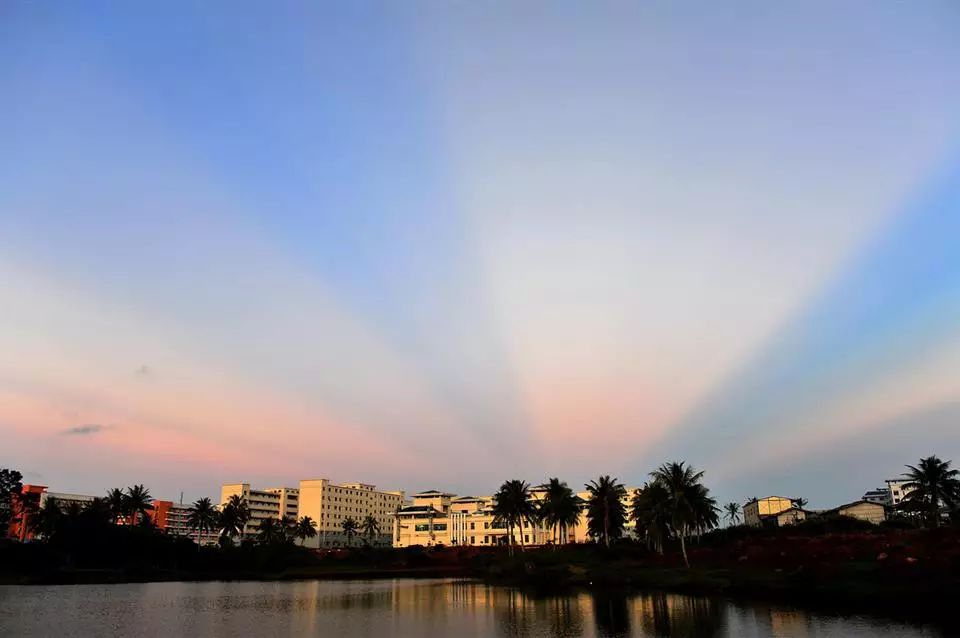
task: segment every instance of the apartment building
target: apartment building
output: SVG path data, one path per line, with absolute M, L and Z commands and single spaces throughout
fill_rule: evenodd
M 47 500 L 53 499 L 61 509 L 66 509 L 72 505 L 76 505 L 82 508 L 86 507 L 98 497 L 88 495 L 84 495 L 68 493 L 51 492 L 43 491 L 40 495 L 39 500 L 39 504 L 42 509 Z
M 261 489 L 252 489 L 249 483 L 222 484 L 220 504 L 221 508 L 225 505 L 233 495 L 239 495 L 246 503 L 251 515 L 244 528 L 244 536 L 255 534 L 259 525 L 264 519 L 271 518 L 279 519 L 285 516 L 295 520 L 298 516 L 299 504 L 299 489 L 288 487 L 280 487 Z
M 900 504 L 911 490 L 905 489 L 905 485 L 911 481 L 904 479 L 889 479 L 885 481 L 890 495 L 890 504 L 896 506 Z
M 305 540 L 306 547 L 334 547 L 360 541 L 347 538 L 343 530 L 343 524 L 349 517 L 361 524 L 369 516 L 373 516 L 381 530 L 372 538 L 364 537 L 364 541 L 376 545 L 387 546 L 391 544 L 395 513 L 404 505 L 404 491 L 379 491 L 373 484 L 357 483 L 337 484 L 324 478 L 301 480 L 299 490 L 299 517 L 308 516 L 316 522 L 318 534 L 316 538 Z
M 495 501 L 493 496 L 460 496 L 435 490 L 429 490 L 412 495 L 412 502 L 399 510 L 395 516 L 393 547 L 407 547 L 417 545 L 494 546 L 508 544 L 508 531 L 505 524 L 496 521 L 493 511 Z M 515 544 L 542 545 L 554 541 L 554 532 L 544 526 L 524 521 L 521 527 L 513 529 L 513 540 Z M 556 540 L 562 543 L 579 543 L 589 541 L 585 509 L 578 524 L 568 529 L 566 538 Z M 546 489 L 539 487 L 530 489 L 530 500 L 539 501 L 545 497 Z M 629 502 L 637 488 L 628 488 L 623 503 L 629 508 Z M 578 492 L 577 496 L 584 508 L 589 496 L 588 492 Z
M 160 530 L 169 535 L 186 537 L 198 542 L 202 545 L 216 545 L 219 537 L 219 529 L 213 529 L 199 534 L 199 540 L 197 530 L 191 529 L 189 522 L 191 506 L 164 500 L 155 500 L 149 513 L 151 519 Z

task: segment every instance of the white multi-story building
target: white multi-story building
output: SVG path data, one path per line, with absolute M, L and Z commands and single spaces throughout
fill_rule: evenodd
M 317 525 L 318 537 L 304 540 L 304 545 L 308 547 L 332 547 L 361 542 L 387 546 L 391 545 L 395 514 L 404 502 L 404 491 L 380 491 L 370 484 L 358 483 L 336 484 L 327 479 L 300 480 L 299 495 L 299 517 L 309 516 Z M 343 528 L 344 521 L 351 519 L 362 525 L 368 516 L 373 516 L 377 528 L 371 537 L 362 531 L 357 532 L 363 539 L 348 539 Z
M 285 516 L 295 520 L 298 516 L 299 492 L 298 488 L 283 487 L 260 489 L 252 489 L 249 483 L 223 484 L 221 491 L 221 498 L 220 505 L 222 509 L 233 495 L 239 495 L 246 503 L 250 513 L 250 517 L 244 529 L 244 536 L 255 534 L 260 523 L 267 518 L 279 519 Z
M 495 496 L 460 496 L 435 490 L 430 490 L 412 495 L 412 504 L 405 506 L 397 512 L 394 528 L 393 547 L 407 547 L 417 545 L 495 546 L 508 543 L 508 528 L 494 516 Z M 589 541 L 586 512 L 583 511 L 577 524 L 565 530 L 565 536 L 538 523 L 526 521 L 513 530 L 513 543 L 527 545 L 542 545 L 554 542 L 563 544 Z M 530 489 L 529 499 L 535 503 L 545 498 L 546 490 L 542 485 Z M 632 487 L 627 489 L 622 501 L 629 512 L 631 498 L 639 488 Z M 582 508 L 590 497 L 588 492 L 576 493 Z M 632 533 L 628 527 L 626 531 L 628 537 Z
M 902 502 L 908 493 L 913 490 L 905 489 L 904 487 L 907 483 L 912 482 L 907 479 L 889 479 L 885 481 L 890 495 L 890 505 L 896 506 Z

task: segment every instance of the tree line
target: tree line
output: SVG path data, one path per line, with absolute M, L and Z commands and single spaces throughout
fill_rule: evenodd
M 542 499 L 532 499 L 530 484 L 520 480 L 509 480 L 503 483 L 494 497 L 493 511 L 496 523 L 507 527 L 507 541 L 512 554 L 514 546 L 514 528 L 520 529 L 519 543 L 522 550 L 524 545 L 523 525 L 543 526 L 551 531 L 551 544 L 566 543 L 569 528 L 579 525 L 582 516 L 586 515 L 588 536 L 607 547 L 615 540 L 623 536 L 629 522 L 633 523 L 637 536 L 652 549 L 662 553 L 667 539 L 678 539 L 685 561 L 689 564 L 686 551 L 686 539 L 693 534 L 701 534 L 717 526 L 719 522 L 719 509 L 702 482 L 703 474 L 684 462 L 674 461 L 662 465 L 650 474 L 649 481 L 629 496 L 624 485 L 616 478 L 604 475 L 584 485 L 589 497 L 583 500 L 565 483 L 554 477 L 540 487 L 544 490 Z
M 507 528 L 507 544 L 512 555 L 516 537 L 524 549 L 523 525 L 542 526 L 551 532 L 550 545 L 565 544 L 570 531 L 586 515 L 588 537 L 605 546 L 622 537 L 631 523 L 638 539 L 652 550 L 663 554 L 666 542 L 677 542 L 688 565 L 687 540 L 718 527 L 722 511 L 730 526 L 740 523 L 741 507 L 736 503 L 727 503 L 721 511 L 703 481 L 704 473 L 681 461 L 665 463 L 649 474 L 649 481 L 629 495 L 619 479 L 604 475 L 586 484 L 587 499 L 580 498 L 565 482 L 553 477 L 539 487 L 544 491 L 541 499 L 532 498 L 530 483 L 517 479 L 505 481 L 494 496 L 494 522 Z M 84 504 L 72 500 L 62 504 L 48 497 L 41 508 L 21 512 L 31 533 L 41 539 L 51 539 L 68 531 L 111 524 L 146 529 L 155 528 L 152 496 L 147 488 L 138 484 L 124 489 L 116 488 Z M 262 544 L 299 543 L 317 537 L 317 523 L 310 516 L 261 519 L 251 535 L 246 533 L 252 514 L 242 495 L 232 495 L 220 508 L 208 498 L 200 498 L 191 505 L 187 521 L 199 546 L 204 536 L 216 533 L 220 546 L 246 541 Z M 947 462 L 932 455 L 907 468 L 904 500 L 896 510 L 934 528 L 941 524 L 945 508 L 957 519 L 960 503 L 960 473 Z M 0 469 L 0 508 L 0 523 L 7 524 L 13 511 L 9 500 L 20 492 L 22 476 L 17 471 Z M 382 531 L 376 518 L 368 514 L 362 521 L 347 517 L 340 526 L 349 546 L 357 535 L 371 543 Z M 798 509 L 806 505 L 805 498 L 792 500 Z
M 93 499 L 85 504 L 75 501 L 61 503 L 55 498 L 46 498 L 42 507 L 24 513 L 30 533 L 40 539 L 50 539 L 81 523 L 111 525 L 125 525 L 148 529 L 155 527 L 153 499 L 148 489 L 141 485 L 134 485 L 125 490 L 118 488 L 110 489 L 105 497 Z M 201 544 L 203 537 L 216 533 L 219 545 L 248 541 L 263 544 L 272 544 L 299 541 L 301 545 L 308 539 L 317 537 L 317 523 L 309 515 L 296 519 L 287 516 L 262 518 L 249 536 L 246 532 L 252 512 L 242 495 L 232 495 L 222 507 L 218 507 L 207 497 L 196 500 L 189 508 L 187 525 L 194 534 L 197 545 Z M 360 536 L 371 542 L 381 533 L 381 525 L 375 517 L 368 515 L 361 522 L 351 518 L 343 520 L 341 527 L 349 545 L 353 537 Z

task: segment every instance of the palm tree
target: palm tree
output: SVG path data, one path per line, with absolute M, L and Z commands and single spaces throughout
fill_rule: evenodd
M 86 507 L 84 513 L 86 518 L 94 524 L 99 526 L 111 524 L 115 524 L 116 519 L 113 515 L 112 508 L 107 499 L 96 497 L 89 502 Z
M 240 494 L 233 494 L 228 499 L 222 509 L 220 518 L 221 536 L 238 536 L 242 541 L 246 525 L 250 518 L 250 511 L 245 499 Z
M 269 517 L 260 521 L 257 530 L 257 541 L 262 544 L 271 545 L 286 540 L 286 532 L 285 527 L 280 519 Z
M 623 502 L 627 495 L 625 487 L 616 478 L 612 478 L 607 474 L 585 485 L 590 495 L 587 504 L 588 533 L 594 538 L 599 538 L 608 548 L 612 539 L 619 538 L 622 534 L 627 515 L 626 508 Z
M 503 483 L 494 498 L 493 510 L 495 523 L 507 525 L 509 551 L 512 556 L 514 552 L 513 533 L 513 528 L 518 526 L 521 548 L 524 549 L 523 530 L 523 522 L 530 524 L 537 519 L 537 508 L 530 499 L 529 484 L 525 481 L 514 479 Z
M 298 526 L 298 522 L 296 518 L 284 515 L 279 518 L 281 528 L 283 532 L 285 540 L 292 542 L 297 536 Z
M 106 498 L 114 523 L 120 522 L 126 519 L 128 512 L 128 503 L 126 494 L 119 488 L 114 488 L 108 491 Z
M 808 502 L 806 498 L 801 497 L 791 500 L 795 508 L 801 509 L 805 508 Z
M 580 507 L 577 497 L 569 486 L 557 478 L 551 478 L 547 483 L 541 486 L 546 490 L 543 500 L 539 502 L 538 517 L 543 524 L 550 526 L 551 532 L 551 541 L 556 543 L 558 534 L 561 539 L 566 539 L 567 527 L 578 524 L 580 516 Z
M 372 515 L 368 513 L 360 525 L 360 528 L 368 539 L 368 543 L 372 543 L 375 536 L 379 535 L 381 531 L 381 527 L 376 518 Z
M 952 461 L 943 461 L 934 455 L 920 460 L 918 467 L 907 465 L 908 471 L 903 476 L 909 480 L 902 486 L 906 492 L 905 501 L 927 508 L 929 519 L 934 527 L 940 527 L 940 506 L 941 502 L 945 504 L 952 509 L 960 503 L 960 471 L 950 468 Z
M 305 516 L 300 518 L 296 525 L 295 535 L 301 542 L 302 546 L 307 538 L 315 538 L 317 535 L 317 524 L 310 516 Z
M 709 492 L 701 482 L 704 472 L 698 472 L 683 462 L 672 462 L 664 464 L 650 474 L 654 481 L 660 483 L 667 491 L 671 530 L 679 537 L 685 565 L 689 568 L 689 561 L 686 550 L 685 537 L 694 532 L 698 533 L 715 527 L 718 522 L 715 500 L 709 497 Z
M 64 517 L 63 512 L 55 498 L 47 498 L 44 503 L 28 520 L 28 524 L 31 532 L 38 535 L 44 540 L 49 540 L 54 537 L 58 530 Z
M 350 546 L 352 537 L 358 532 L 359 524 L 356 520 L 351 517 L 347 517 L 341 524 L 341 527 L 347 539 L 347 545 Z
M 738 524 L 741 519 L 741 508 L 739 504 L 734 502 L 725 504 L 724 509 L 726 513 L 725 517 L 731 526 Z
M 148 490 L 141 483 L 128 488 L 126 496 L 126 504 L 127 514 L 131 517 L 130 524 L 134 525 L 137 523 L 140 516 L 147 516 L 152 509 L 152 505 L 153 499 Z
M 646 484 L 634 493 L 631 504 L 632 508 L 631 516 L 634 520 L 638 537 L 645 539 L 648 548 L 663 554 L 665 540 L 670 536 L 670 527 L 669 494 L 664 486 L 658 482 Z
M 216 508 L 212 503 L 210 498 L 204 497 L 194 502 L 189 511 L 187 522 L 189 527 L 197 533 L 197 544 L 199 549 L 201 542 L 202 535 L 211 531 L 217 527 L 219 523 L 219 514 Z

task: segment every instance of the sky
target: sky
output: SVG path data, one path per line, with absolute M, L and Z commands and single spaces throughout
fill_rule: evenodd
M 813 508 L 853 501 L 930 453 L 960 462 L 960 81 L 960 6 L 951 0 L 766 2 L 281 2 L 57 3 L 14 0 L 0 8 L 0 463 L 55 491 L 99 494 L 114 486 L 145 483 L 156 498 L 218 496 L 221 482 L 295 486 L 303 477 L 370 482 L 383 488 L 489 494 L 505 479 L 557 476 L 575 486 L 604 473 L 638 486 L 658 463 L 679 458 L 697 467 L 720 502 L 773 494 L 807 498 Z

